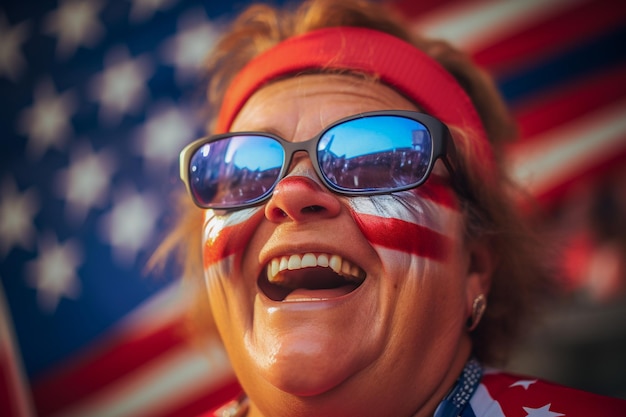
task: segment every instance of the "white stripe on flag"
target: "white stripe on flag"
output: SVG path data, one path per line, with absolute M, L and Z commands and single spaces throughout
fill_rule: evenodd
M 433 12 L 422 17 L 414 22 L 412 29 L 429 37 L 447 40 L 459 48 L 469 52 L 479 50 L 487 46 L 494 41 L 519 30 L 527 25 L 542 18 L 558 14 L 564 10 L 584 1 L 585 0 L 534 0 L 516 1 L 493 0 L 480 2 L 456 2 L 448 6 L 438 8 Z
M 552 190 L 582 171 L 595 166 L 617 152 L 626 150 L 626 99 L 609 106 L 604 107 L 585 116 L 546 132 L 512 149 L 508 156 L 510 171 L 513 178 L 528 188 L 533 195 L 541 195 Z
M 190 345 L 184 345 L 161 356 L 156 363 L 127 374 L 124 378 L 112 385 L 58 413 L 55 417 L 132 417 L 157 415 L 167 410 L 174 410 L 218 388 L 234 378 L 230 366 L 221 346 L 216 342 L 201 350 Z
M 172 283 L 142 303 L 120 321 L 113 330 L 113 334 L 121 334 L 130 339 L 138 338 L 144 335 L 155 333 L 170 324 L 183 321 L 189 309 L 189 300 L 193 298 L 192 290 L 187 283 L 177 280 Z

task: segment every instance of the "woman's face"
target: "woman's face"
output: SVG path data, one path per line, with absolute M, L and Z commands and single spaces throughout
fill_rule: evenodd
M 349 415 L 407 415 L 419 409 L 433 409 L 457 377 L 471 350 L 465 326 L 473 299 L 482 291 L 483 276 L 473 270 L 472 254 L 463 241 L 463 220 L 443 166 L 439 161 L 429 180 L 421 188 L 385 196 L 347 197 L 331 193 L 318 178 L 307 155 L 297 153 L 287 176 L 278 184 L 270 200 L 264 206 L 232 212 L 207 211 L 204 227 L 204 264 L 210 302 L 217 325 L 238 378 L 252 401 L 251 415 L 332 415 L 349 411 Z M 308 140 L 337 119 L 362 112 L 393 109 L 417 110 L 413 104 L 387 86 L 345 75 L 308 75 L 279 81 L 263 88 L 248 100 L 233 124 L 232 131 L 267 131 L 294 142 Z M 289 269 L 277 273 L 282 262 Z

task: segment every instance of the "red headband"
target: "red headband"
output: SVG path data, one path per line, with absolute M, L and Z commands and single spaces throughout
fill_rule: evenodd
M 456 126 L 471 133 L 482 156 L 491 156 L 492 152 L 482 123 L 470 99 L 451 74 L 432 58 L 409 43 L 386 33 L 370 29 L 354 27 L 334 27 L 321 29 L 288 39 L 261 54 L 249 62 L 234 79 L 227 91 L 217 120 L 216 133 L 227 132 L 238 113 L 251 95 L 269 81 L 287 75 L 313 69 L 329 69 L 350 70 L 375 75 L 384 83 L 409 98 L 426 112 L 450 126 Z

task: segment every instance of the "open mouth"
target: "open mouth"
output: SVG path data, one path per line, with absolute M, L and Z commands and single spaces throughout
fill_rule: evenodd
M 268 264 L 265 270 L 258 279 L 259 288 L 270 299 L 276 301 L 313 301 L 339 297 L 352 292 L 362 284 L 366 276 L 365 271 L 360 267 L 336 254 L 318 253 L 305 253 L 273 258 Z

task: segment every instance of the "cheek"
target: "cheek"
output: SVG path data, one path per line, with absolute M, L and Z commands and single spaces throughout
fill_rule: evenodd
M 259 207 L 237 211 L 229 214 L 219 215 L 212 211 L 207 211 L 203 232 L 203 237 L 202 241 L 203 249 L 203 264 L 205 272 L 229 260 L 241 255 L 255 230 L 257 225 L 262 214 L 262 210 Z
M 236 318 L 239 310 L 237 307 L 241 301 L 242 295 L 240 289 L 246 287 L 238 284 L 238 279 L 241 275 L 237 266 L 242 255 L 263 214 L 261 208 L 253 208 L 222 215 L 212 211 L 207 211 L 204 224 L 202 242 L 204 274 L 209 297 L 209 302 L 216 323 L 223 338 L 228 327 L 223 325 Z
M 258 224 L 263 214 L 261 208 L 252 208 L 223 215 L 219 215 L 212 211 L 207 211 L 203 232 L 202 247 L 205 279 L 212 307 L 220 299 L 228 299 L 236 288 L 232 284 L 238 281 L 236 277 L 240 275 L 237 269 L 246 247 Z
M 363 234 L 373 246 L 380 257 L 383 267 L 379 288 L 389 319 L 388 328 L 392 329 L 393 344 L 402 352 L 408 347 L 419 356 L 433 358 L 441 353 L 446 358 L 449 352 L 437 352 L 443 346 L 455 346 L 463 321 L 462 263 L 463 259 L 461 251 L 462 217 L 454 198 L 437 198 L 441 192 L 433 187 L 426 193 L 413 191 L 386 195 L 350 199 L 349 204 L 354 218 Z
M 349 200 L 352 214 L 358 226 L 366 238 L 374 247 L 390 249 L 411 258 L 416 257 L 420 259 L 442 262 L 449 260 L 456 241 L 460 235 L 460 215 L 454 199 L 450 200 L 444 191 L 446 187 L 434 185 L 420 187 L 419 191 L 410 191 L 388 195 L 353 198 Z

